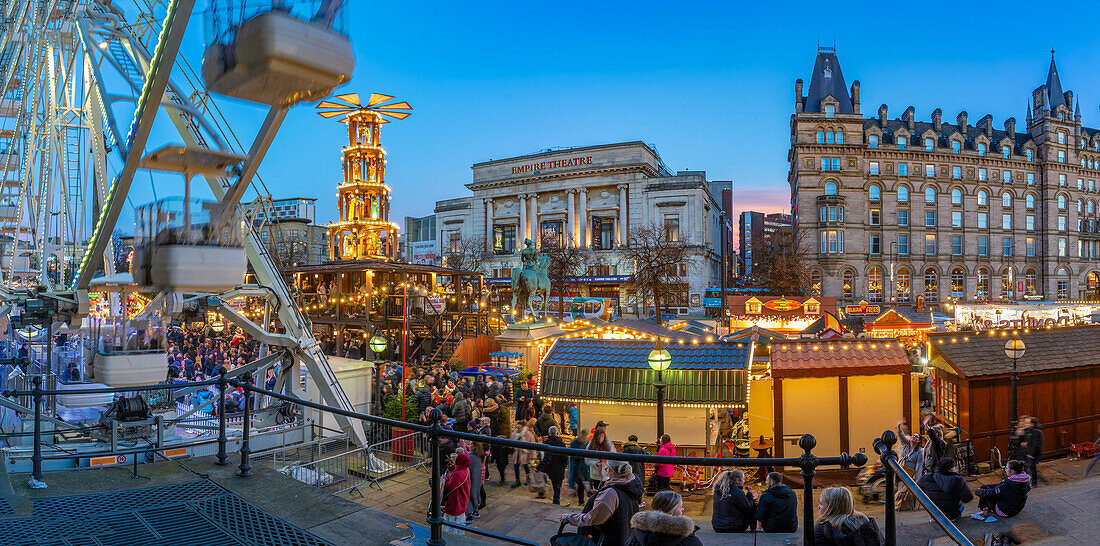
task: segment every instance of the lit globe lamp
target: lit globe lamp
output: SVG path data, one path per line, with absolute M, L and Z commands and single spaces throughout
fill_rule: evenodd
M 661 339 L 657 337 L 654 348 L 649 354 L 647 360 L 649 367 L 657 372 L 657 380 L 652 384 L 656 390 L 656 403 L 657 435 L 658 441 L 664 434 L 664 414 L 663 410 L 664 396 L 664 390 L 667 384 L 663 382 L 663 371 L 667 370 L 671 365 L 672 361 L 672 357 L 669 351 L 664 348 Z

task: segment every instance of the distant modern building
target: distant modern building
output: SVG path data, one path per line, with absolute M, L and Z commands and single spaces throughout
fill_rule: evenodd
M 405 217 L 403 236 L 403 255 L 405 261 L 411 263 L 440 265 L 441 259 L 436 236 L 437 232 L 436 225 L 436 214 L 422 217 Z
M 670 311 L 680 313 L 701 312 L 703 291 L 719 284 L 722 226 L 722 195 L 713 192 L 728 189 L 731 183 L 708 183 L 705 171 L 670 171 L 652 146 L 637 141 L 564 149 L 473 164 L 473 181 L 467 185 L 474 196 L 436 202 L 436 210 L 439 250 L 475 240 L 482 244 L 489 255 L 485 268 L 491 278 L 487 280 L 503 297 L 509 288 L 512 268 L 520 266 L 518 254 L 529 237 L 537 246 L 570 245 L 590 249 L 595 262 L 578 282 L 577 296 L 613 299 L 627 314 L 639 311 L 646 294 L 632 294 L 631 280 L 635 264 L 626 261 L 620 248 L 629 244 L 631 229 L 644 226 L 659 226 L 669 240 L 683 241 L 695 250 L 693 264 L 682 264 L 685 282 L 676 288 L 665 304 Z
M 260 238 L 268 247 L 279 266 L 283 267 L 320 264 L 328 260 L 327 234 L 327 226 L 314 224 L 316 216 L 315 198 L 293 197 L 289 198 L 271 200 L 270 205 L 256 207 L 257 213 L 253 221 L 259 231 Z
M 294 218 L 307 220 L 310 222 L 316 222 L 315 198 L 293 197 L 295 198 L 278 199 L 272 201 L 272 214 L 275 219 L 280 219 Z
M 739 244 L 740 276 L 749 277 L 758 272 L 757 264 L 762 260 L 768 243 L 773 235 L 781 229 L 792 226 L 792 218 L 790 214 L 778 213 L 767 214 L 755 211 L 743 211 L 740 216 L 738 228 L 739 232 Z

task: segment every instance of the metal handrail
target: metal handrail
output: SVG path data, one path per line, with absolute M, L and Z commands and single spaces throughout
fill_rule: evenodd
M 851 455 L 846 453 L 833 457 L 817 457 L 811 452 L 817 443 L 813 435 L 805 434 L 799 439 L 798 446 L 805 451 L 801 456 L 784 458 L 707 458 L 601 452 L 548 445 L 447 430 L 442 427 L 442 413 L 437 408 L 431 412 L 431 426 L 409 423 L 333 407 L 252 386 L 252 375 L 247 372 L 238 378 L 228 379 L 223 373 L 217 380 L 174 385 L 180 387 L 217 384 L 223 392 L 227 386 L 243 389 L 246 401 L 242 430 L 238 475 L 244 477 L 251 475 L 250 425 L 251 401 L 254 394 L 266 395 L 320 411 L 412 431 L 427 433 L 430 445 L 431 463 L 431 500 L 428 521 L 431 533 L 427 545 L 443 546 L 442 528 L 446 526 L 518 544 L 531 544 L 527 541 L 463 525 L 446 522 L 442 517 L 442 459 L 440 451 L 440 438 L 451 438 L 589 459 L 595 454 L 603 460 L 681 465 L 762 467 L 767 466 L 798 466 L 803 482 L 803 543 L 809 545 L 814 544 L 813 521 L 813 479 L 819 466 L 863 466 L 868 458 L 862 453 Z M 36 377 L 35 388 L 30 391 L 4 391 L 5 395 L 31 395 L 35 402 L 35 439 L 32 478 L 42 480 L 41 462 L 44 458 L 41 452 L 41 401 L 47 391 L 41 388 L 41 379 Z M 217 465 L 229 464 L 226 449 L 225 412 L 219 412 L 219 438 L 201 443 L 218 443 Z M 161 389 L 163 385 L 137 387 L 84 389 L 65 391 L 71 394 L 77 392 L 127 392 Z M 893 518 L 892 509 L 888 513 L 888 534 L 892 535 Z M 75 458 L 79 455 L 51 455 L 51 459 Z M 132 453 L 141 453 L 163 449 L 152 447 Z
M 873 443 L 874 450 L 878 453 L 885 473 L 886 497 L 885 532 L 886 546 L 896 546 L 897 542 L 895 513 L 894 484 L 895 475 L 904 483 L 936 524 L 940 526 L 950 539 L 960 546 L 974 546 L 972 541 L 961 532 L 943 513 L 900 465 L 898 461 L 898 454 L 892 448 L 897 442 L 897 434 L 892 430 L 886 430 L 881 437 L 875 439 Z

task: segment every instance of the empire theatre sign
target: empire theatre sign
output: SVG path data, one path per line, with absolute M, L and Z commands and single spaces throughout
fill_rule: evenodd
M 543 171 L 563 168 L 584 166 L 592 164 L 592 156 L 580 156 L 576 157 L 562 159 L 529 163 L 511 167 L 511 174 L 515 175 L 520 174 L 539 174 Z

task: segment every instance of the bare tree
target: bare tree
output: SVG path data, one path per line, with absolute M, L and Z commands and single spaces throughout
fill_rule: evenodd
M 490 256 L 486 248 L 486 240 L 482 237 L 466 237 L 454 241 L 444 242 L 448 246 L 444 249 L 443 256 L 447 268 L 485 273 L 484 267 Z
M 564 301 L 564 293 L 570 280 L 586 273 L 591 260 L 592 253 L 588 250 L 570 244 L 565 246 L 557 245 L 543 247 L 542 251 L 549 259 L 547 274 L 550 280 L 552 290 L 556 288 L 558 292 L 558 319 L 562 321 L 564 313 L 563 305 Z
M 782 295 L 803 295 L 809 292 L 810 275 L 806 265 L 806 247 L 802 232 L 794 232 L 790 227 L 776 231 L 765 243 L 764 253 L 757 263 L 759 270 L 757 284 L 771 293 Z
M 662 296 L 671 296 L 684 281 L 688 270 L 694 267 L 694 256 L 697 250 L 678 238 L 670 235 L 661 225 L 652 224 L 631 229 L 629 235 L 629 245 L 621 249 L 622 260 L 627 267 L 634 266 L 634 286 L 643 308 L 648 296 L 652 296 L 658 322 L 660 322 L 660 309 Z
M 127 235 L 121 229 L 116 229 L 112 234 L 112 244 L 114 256 L 113 257 L 116 272 L 124 272 L 129 271 L 129 255 L 133 248 L 133 239 L 127 239 Z

